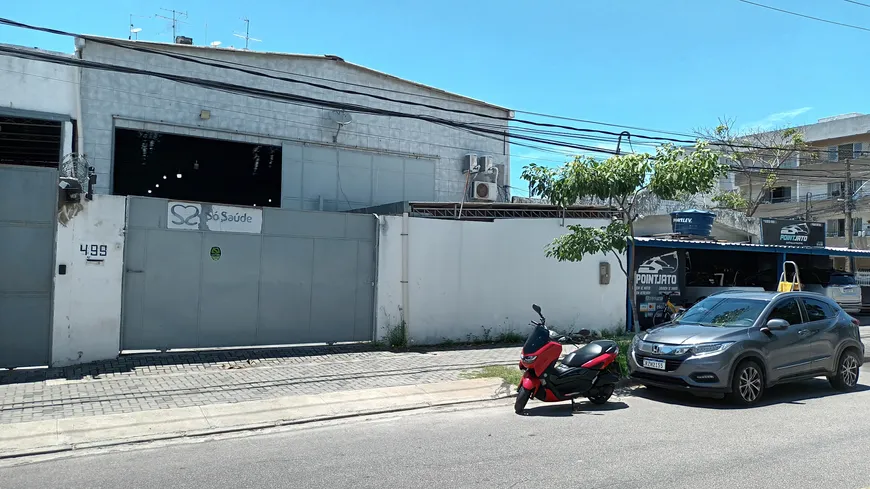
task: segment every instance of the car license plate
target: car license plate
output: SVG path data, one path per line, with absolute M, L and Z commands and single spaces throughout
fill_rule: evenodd
M 650 358 L 643 358 L 643 367 L 648 368 L 662 370 L 666 370 L 666 365 L 665 360 L 654 359 Z

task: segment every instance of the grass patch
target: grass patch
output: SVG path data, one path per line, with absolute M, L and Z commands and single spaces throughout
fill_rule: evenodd
M 514 386 L 518 385 L 522 377 L 522 373 L 517 366 L 509 366 L 497 365 L 495 366 L 487 366 L 471 372 L 462 372 L 461 377 L 466 379 L 489 378 L 502 378 L 506 384 L 514 385 Z

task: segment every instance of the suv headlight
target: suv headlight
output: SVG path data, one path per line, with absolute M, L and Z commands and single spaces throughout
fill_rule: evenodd
M 735 343 L 733 342 L 720 342 L 716 343 L 710 343 L 694 345 L 691 349 L 693 356 L 705 356 L 714 354 L 719 353 L 725 350 Z
M 632 338 L 630 350 L 640 350 L 640 347 L 643 342 L 640 337 L 642 335 L 638 334 Z

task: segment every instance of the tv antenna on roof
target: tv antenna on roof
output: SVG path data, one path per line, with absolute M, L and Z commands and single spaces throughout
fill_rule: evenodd
M 188 23 L 179 19 L 183 18 L 187 18 L 188 14 L 185 12 L 177 11 L 173 9 L 169 9 L 161 8 L 160 10 L 166 11 L 171 13 L 172 17 L 162 16 L 164 15 L 155 14 L 155 18 L 156 17 L 162 18 L 171 22 L 172 36 L 173 42 L 175 42 L 176 36 L 177 26 L 180 22 L 185 24 Z
M 222 44 L 222 42 L 217 40 L 216 40 L 209 43 L 209 47 L 216 48 Z M 206 22 L 205 27 L 205 38 L 207 41 L 208 37 L 208 25 Z
M 249 41 L 262 42 L 261 40 L 255 38 L 251 38 L 249 35 L 250 20 L 246 17 L 242 18 L 242 19 L 246 26 L 245 33 L 244 35 L 238 33 L 234 33 L 233 35 L 240 38 L 245 39 L 245 50 L 248 50 L 249 46 Z

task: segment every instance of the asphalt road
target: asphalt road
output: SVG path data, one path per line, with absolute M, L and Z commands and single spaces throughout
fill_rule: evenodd
M 120 487 L 227 488 L 386 488 L 431 487 L 458 488 L 561 487 L 677 488 L 716 487 L 743 488 L 862 488 L 870 485 L 870 387 L 863 384 L 858 392 L 836 395 L 823 379 L 769 391 L 768 404 L 752 409 L 730 409 L 720 401 L 659 394 L 641 388 L 600 408 L 586 404 L 572 415 L 569 405 L 530 403 L 529 416 L 514 416 L 511 406 L 500 400 L 472 408 L 424 411 L 246 436 L 86 455 L 0 468 L 3 489 L 61 487 L 116 488 Z M 870 385 L 870 369 L 863 369 L 863 382 Z

